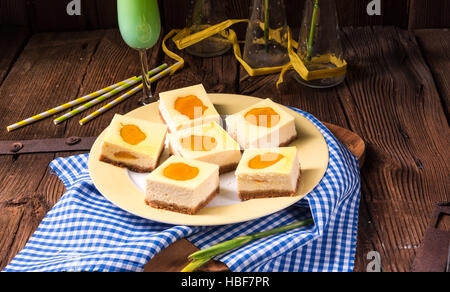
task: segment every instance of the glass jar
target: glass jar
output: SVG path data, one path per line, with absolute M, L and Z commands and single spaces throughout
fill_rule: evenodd
M 282 0 L 254 0 L 246 36 L 246 41 L 244 51 L 244 61 L 249 65 L 254 68 L 276 67 L 286 65 L 289 61 L 289 57 L 287 48 L 288 44 L 288 29 L 284 1 Z
M 220 0 L 190 0 L 187 14 L 186 27 L 190 28 L 190 33 L 193 34 L 203 30 L 209 27 L 220 23 L 227 20 L 227 7 L 228 1 Z M 233 46 L 224 36 L 217 34 L 186 48 L 186 50 L 189 54 L 200 57 L 211 57 L 223 55 L 225 53 Z
M 337 60 L 343 63 L 343 52 L 339 34 L 338 20 L 335 0 L 306 0 L 303 16 L 302 25 L 299 38 L 299 47 L 297 53 L 309 71 L 336 68 L 336 62 L 331 60 Z M 337 77 L 312 80 L 304 80 L 300 75 L 295 74 L 297 81 L 307 86 L 315 88 L 326 88 L 335 86 L 343 82 L 345 78 L 345 74 Z

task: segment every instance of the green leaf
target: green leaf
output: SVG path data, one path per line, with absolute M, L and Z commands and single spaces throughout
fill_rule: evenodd
M 181 272 L 193 272 L 205 264 L 212 259 L 210 258 L 205 258 L 203 259 L 195 260 L 188 264 Z
M 307 219 L 309 220 L 300 221 L 289 225 L 283 226 L 273 229 L 266 231 L 245 236 L 238 237 L 199 251 L 189 255 L 188 259 L 192 261 L 191 263 L 182 270 L 182 272 L 192 272 L 202 266 L 210 260 L 216 256 L 227 252 L 240 247 L 247 244 L 252 241 L 285 232 L 302 227 L 307 226 L 314 224 L 314 219 Z

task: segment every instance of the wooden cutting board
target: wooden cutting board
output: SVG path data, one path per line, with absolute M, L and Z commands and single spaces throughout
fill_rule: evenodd
M 189 263 L 187 259 L 188 255 L 200 250 L 186 239 L 181 239 L 174 243 L 152 258 L 146 266 L 144 270 L 146 272 L 179 272 Z M 363 166 L 365 158 L 365 143 L 358 135 L 346 129 L 332 124 L 324 123 L 336 137 L 340 141 L 359 159 L 360 167 Z M 228 272 L 229 270 L 225 264 L 217 261 L 210 261 L 199 270 L 205 272 Z

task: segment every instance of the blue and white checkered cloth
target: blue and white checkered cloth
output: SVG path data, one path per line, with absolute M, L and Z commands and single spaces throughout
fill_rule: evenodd
M 218 258 L 233 271 L 246 272 L 353 271 L 356 245 L 358 213 L 360 197 L 360 181 L 358 161 L 317 119 L 307 113 L 296 110 L 316 125 L 324 136 L 329 147 L 330 157 L 328 169 L 325 176 L 320 183 L 307 197 L 291 207 L 266 217 L 244 223 L 224 226 L 208 227 L 174 226 L 151 221 L 137 217 L 122 210 L 111 203 L 97 191 L 90 177 L 87 165 L 88 155 L 83 155 L 56 159 L 49 166 L 58 175 L 68 190 L 47 215 L 23 249 L 3 271 L 7 272 L 22 271 L 142 271 L 146 263 L 155 255 L 163 249 L 179 239 L 186 238 L 201 249 L 238 236 L 259 232 L 313 217 L 316 225 L 258 240 L 243 247 Z

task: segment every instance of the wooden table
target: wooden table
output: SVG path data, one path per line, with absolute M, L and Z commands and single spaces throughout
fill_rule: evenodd
M 394 27 L 343 28 L 342 39 L 350 69 L 345 83 L 338 87 L 324 90 L 313 90 L 297 84 L 290 72 L 279 90 L 274 86 L 278 76 L 250 77 L 242 69 L 231 54 L 209 59 L 199 59 L 183 54 L 187 62 L 187 67 L 175 75 L 160 81 L 154 86 L 157 92 L 203 82 L 209 92 L 236 93 L 266 98 L 310 112 L 321 120 L 350 129 L 362 137 L 367 145 L 366 163 L 362 171 L 362 194 L 355 271 L 365 271 L 369 261 L 367 254 L 372 251 L 380 252 L 383 271 L 409 271 L 436 202 L 448 200 L 450 164 L 448 152 L 450 141 L 448 122 L 450 99 L 450 32 L 446 30 L 405 31 Z M 108 124 L 115 112 L 125 113 L 136 108 L 138 95 L 85 126 L 79 126 L 77 117 L 55 127 L 49 119 L 8 134 L 5 126 L 19 120 L 137 74 L 139 70 L 136 53 L 124 44 L 117 30 L 103 30 L 67 33 L 42 33 L 31 35 L 25 31 L 14 27 L 4 27 L 0 29 L 2 37 L 0 44 L 0 140 L 39 139 L 98 135 Z M 23 247 L 42 219 L 66 190 L 57 177 L 49 173 L 48 165 L 56 157 L 73 155 L 78 153 L 58 153 L 9 156 L 0 156 L 0 270 L 5 267 Z M 152 67 L 169 60 L 157 46 L 150 53 Z

